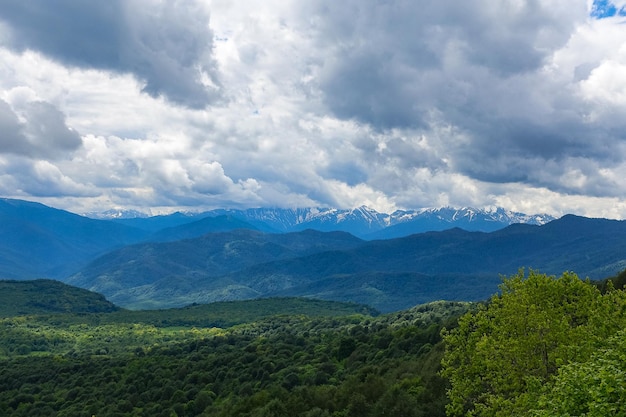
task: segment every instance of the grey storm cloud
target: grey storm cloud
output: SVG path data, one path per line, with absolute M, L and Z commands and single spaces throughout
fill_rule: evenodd
M 82 139 L 78 133 L 66 125 L 64 115 L 52 104 L 40 101 L 34 101 L 25 104 L 20 112 L 23 122 L 7 102 L 0 99 L 0 146 L 0 153 L 15 154 L 33 158 L 54 159 L 65 156 L 82 146 Z
M 572 86 L 581 79 L 580 70 L 567 80 L 553 79 L 543 73 L 554 53 L 566 45 L 577 25 L 587 18 L 586 6 L 533 0 L 492 2 L 486 0 L 425 2 L 394 1 L 390 2 L 351 0 L 336 2 L 320 0 L 307 5 L 302 12 L 302 23 L 328 54 L 321 58 L 319 85 L 327 108 L 337 117 L 366 124 L 381 132 L 389 132 L 395 129 L 408 129 L 424 133 L 437 150 L 437 155 L 446 157 L 449 169 L 477 180 L 496 183 L 519 182 L 569 191 L 559 181 L 559 176 L 535 175 L 531 172 L 545 170 L 546 161 L 562 161 L 573 158 L 587 158 L 605 161 L 609 166 L 623 160 L 624 155 L 613 144 L 625 138 L 619 129 L 606 129 L 602 124 L 590 123 L 585 116 L 590 104 L 583 101 Z M 418 152 L 402 151 L 397 159 L 403 167 L 425 166 L 435 170 L 444 168 L 440 158 Z M 443 136 L 435 131 L 442 126 L 453 126 L 454 133 Z M 622 132 L 626 126 L 625 122 L 618 122 Z M 390 142 L 387 153 L 394 152 Z
M 0 136 L 0 152 L 7 153 L 23 153 L 27 146 L 23 131 L 23 126 L 20 122 L 17 116 L 6 102 L 0 99 L 0 130 L 2 133 Z
M 343 182 L 351 186 L 354 186 L 360 183 L 365 183 L 368 177 L 366 169 L 357 165 L 354 161 L 331 161 L 328 166 L 319 172 L 326 178 L 332 178 Z
M 495 3 L 483 0 L 461 2 L 449 0 L 434 2 L 394 2 L 360 1 L 331 2 L 322 0 L 314 3 L 303 11 L 308 21 L 315 22 L 310 28 L 332 54 L 324 60 L 321 84 L 329 107 L 340 117 L 352 118 L 384 128 L 422 125 L 426 114 L 434 107 L 473 105 L 473 84 L 479 82 L 488 83 L 492 79 L 504 79 L 537 70 L 544 64 L 544 59 L 568 40 L 574 23 L 549 12 L 551 6 L 535 1 L 515 2 L 522 6 L 517 7 L 511 2 Z
M 143 91 L 155 97 L 163 96 L 172 102 L 192 108 L 202 108 L 218 100 L 220 93 L 218 71 L 212 55 L 213 34 L 208 25 L 208 15 L 196 5 L 186 1 L 158 2 L 132 0 L 88 1 L 78 0 L 36 1 L 7 0 L 0 2 L 0 20 L 10 27 L 9 47 L 18 50 L 32 49 L 40 52 L 64 64 L 87 68 L 103 69 L 132 74 L 144 84 Z

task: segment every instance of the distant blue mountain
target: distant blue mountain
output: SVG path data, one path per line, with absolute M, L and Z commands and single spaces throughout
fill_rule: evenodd
M 521 267 L 533 267 L 543 272 L 557 274 L 567 270 L 596 279 L 611 276 L 626 268 L 626 221 L 591 219 L 569 215 L 549 222 L 550 216 L 528 216 L 499 209 L 487 210 L 445 208 L 395 212 L 387 215 L 364 207 L 352 210 L 320 209 L 275 209 L 219 210 L 193 215 L 179 213 L 168 216 L 109 220 L 95 220 L 36 203 L 0 198 L 0 279 L 56 278 L 101 293 L 123 306 L 156 308 L 211 301 L 276 296 L 301 296 L 369 304 L 383 311 L 390 311 L 437 299 L 477 300 L 485 298 L 497 290 L 500 274 L 511 274 Z M 369 240 L 361 239 L 350 233 L 366 236 Z
M 98 214 L 90 213 L 86 215 L 103 220 L 107 220 L 149 232 L 154 233 L 167 228 L 172 228 L 194 222 L 208 216 L 200 214 L 189 214 L 178 212 L 166 215 L 148 216 L 123 217 L 113 216 L 107 216 L 106 212 Z
M 0 199 L 0 278 L 61 278 L 83 266 L 88 261 L 112 249 L 141 241 L 149 234 L 145 231 L 108 221 L 91 219 L 37 203 L 11 199 Z
M 501 229 L 511 224 L 522 223 L 540 225 L 552 221 L 554 217 L 544 214 L 529 215 L 505 210 L 501 208 L 486 210 L 470 208 L 455 209 L 450 207 L 415 210 L 397 211 L 391 214 L 381 213 L 366 207 L 360 207 L 353 209 L 311 208 L 285 209 L 277 208 L 260 208 L 243 210 L 229 209 L 219 209 L 201 213 L 174 213 L 170 215 L 141 218 L 127 218 L 111 217 L 112 221 L 154 232 L 167 227 L 176 227 L 208 217 L 227 216 L 244 221 L 259 231 L 282 233 L 312 229 L 320 231 L 344 231 L 368 240 L 396 238 L 429 231 L 439 231 L 457 227 L 470 231 L 481 231 L 488 232 Z
M 172 227 L 162 229 L 155 233 L 150 235 L 147 240 L 160 242 L 167 241 L 173 241 L 192 238 L 204 235 L 210 233 L 230 231 L 239 229 L 258 230 L 255 226 L 238 218 L 228 215 L 222 215 L 214 217 L 205 217 L 198 220 Z
M 226 300 L 266 297 L 301 296 L 341 301 L 350 301 L 368 304 L 382 311 L 392 311 L 439 299 L 471 301 L 485 299 L 497 291 L 501 274 L 510 275 L 525 267 L 551 274 L 573 271 L 584 277 L 599 279 L 609 277 L 626 268 L 626 221 L 587 218 L 569 215 L 544 225 L 515 224 L 493 232 L 471 232 L 456 228 L 438 232 L 428 232 L 395 239 L 365 241 L 343 232 L 320 232 L 311 230 L 282 234 L 269 234 L 246 230 L 207 234 L 199 238 L 167 243 L 153 243 L 131 246 L 110 253 L 96 260 L 69 279 L 68 283 L 102 293 L 118 305 L 135 308 L 159 308 Z
M 458 228 L 468 231 L 475 231 L 490 232 L 502 229 L 513 224 L 542 225 L 556 219 L 548 214 L 538 214 L 530 215 L 506 210 L 502 208 L 491 209 L 459 208 L 444 207 L 419 210 L 403 211 L 397 211 L 390 215 L 390 225 L 363 237 L 370 239 L 387 239 L 408 236 L 414 234 L 432 231 L 441 231 L 453 228 Z

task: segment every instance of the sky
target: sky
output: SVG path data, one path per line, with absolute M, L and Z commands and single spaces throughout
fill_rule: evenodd
M 109 0 L 103 3 L 84 0 L 4 0 L 0 2 L 0 196 L 30 200 L 80 213 L 122 208 L 154 213 L 219 208 L 280 207 L 369 207 L 382 212 L 429 207 L 498 207 L 526 213 L 577 214 L 591 217 L 626 218 L 626 0 L 438 0 L 311 0 L 307 2 L 287 0 Z

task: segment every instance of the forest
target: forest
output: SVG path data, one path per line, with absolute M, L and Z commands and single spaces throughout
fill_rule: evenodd
M 35 314 L 3 312 L 0 322 L 0 416 L 328 416 L 339 417 L 356 416 L 617 416 L 626 414 L 626 295 L 622 289 L 626 274 L 599 283 L 582 280 L 569 271 L 556 278 L 531 270 L 503 278 L 500 291 L 484 303 L 436 302 L 384 315 L 362 305 L 295 298 L 281 298 L 196 305 L 172 310 L 134 311 L 101 307 L 90 313 L 88 303 L 73 311 L 58 312 L 58 303 L 51 303 L 55 311 L 45 314 L 40 303 Z

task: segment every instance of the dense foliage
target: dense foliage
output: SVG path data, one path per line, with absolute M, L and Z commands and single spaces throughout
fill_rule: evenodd
M 102 295 L 52 280 L 39 279 L 22 281 L 14 280 L 0 280 L 0 317 L 6 317 L 29 314 L 70 313 L 97 313 L 118 311 L 119 308 L 105 299 Z
M 527 276 L 522 272 L 505 280 L 501 286 L 501 294 L 494 296 L 481 308 L 462 317 L 457 328 L 445 334 L 446 350 L 443 361 L 443 375 L 451 381 L 447 411 L 450 416 L 525 416 L 529 415 L 588 416 L 624 415 L 626 399 L 625 372 L 626 355 L 623 330 L 626 326 L 626 293 L 608 287 L 604 293 L 588 281 L 582 281 L 574 273 L 564 273 L 559 279 L 532 271 Z
M 568 416 L 593 417 L 626 415 L 626 292 L 622 289 L 626 272 L 606 281 L 592 283 L 567 272 L 559 277 L 524 271 L 503 280 L 499 293 L 483 304 L 437 302 L 386 315 L 360 305 L 306 299 L 282 298 L 196 305 L 174 310 L 90 312 L 84 310 L 93 295 L 72 292 L 56 283 L 41 281 L 35 285 L 53 285 L 58 290 L 45 306 L 29 296 L 19 284 L 7 282 L 7 302 L 12 302 L 11 311 L 55 312 L 61 304 L 68 313 L 6 316 L 0 320 L 0 415 L 5 416 L 244 416 L 361 417 L 388 416 Z
M 467 310 L 468 304 L 440 302 L 389 315 L 346 314 L 324 315 L 306 314 L 273 315 L 224 328 L 171 325 L 162 322 L 162 313 L 136 312 L 4 318 L 0 324 L 2 346 L 0 364 L 0 415 L 11 416 L 192 416 L 444 416 L 447 382 L 437 374 L 443 350 L 440 333 L 442 326 L 453 327 L 455 318 Z M 177 311 L 187 315 L 187 323 L 209 322 L 206 311 L 197 306 Z M 221 308 L 237 316 L 238 303 L 224 303 Z M 273 308 L 279 313 L 281 304 L 288 305 L 291 300 L 275 299 Z M 317 304 L 318 310 L 330 309 L 331 304 Z
M 614 336 L 607 340 L 606 346 L 593 353 L 590 359 L 582 363 L 570 363 L 560 368 L 553 382 L 540 398 L 539 406 L 536 415 L 540 417 L 563 416 L 582 416 L 591 417 L 622 416 L 626 415 L 626 331 L 621 330 Z
M 0 358 L 33 353 L 61 354 L 88 353 L 92 354 L 100 352 L 115 353 L 129 351 L 137 347 L 148 347 L 152 345 L 191 339 L 208 335 L 223 334 L 223 329 L 246 323 L 255 323 L 267 318 L 279 316 L 310 317 L 338 317 L 355 315 L 376 316 L 378 312 L 366 306 L 361 305 L 300 298 L 283 298 L 214 303 L 205 305 L 192 305 L 181 309 L 133 311 L 115 309 L 107 314 L 85 314 L 81 307 L 89 303 L 96 294 L 83 290 L 75 289 L 80 296 L 72 300 L 70 310 L 78 310 L 82 314 L 56 314 L 21 316 L 13 314 L 0 320 Z M 43 292 L 32 294 L 32 286 L 36 285 L 38 289 L 48 291 L 47 303 L 55 306 L 67 301 L 66 291 L 53 291 L 58 286 L 72 293 L 74 288 L 54 281 L 28 282 L 18 281 L 4 287 L 3 298 L 12 299 L 12 310 L 27 310 L 38 314 L 42 309 L 37 299 L 43 298 Z M 36 302 L 28 298 L 29 293 Z

